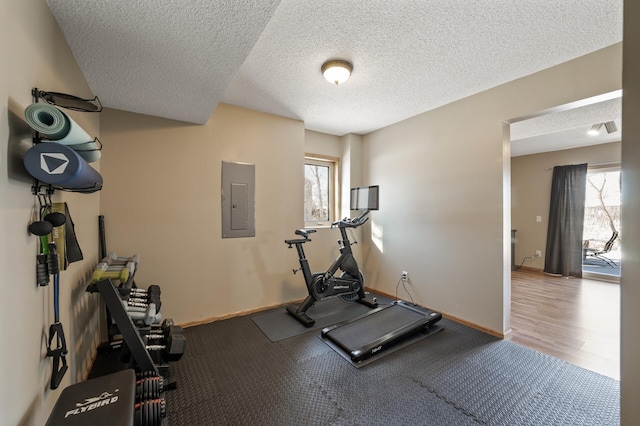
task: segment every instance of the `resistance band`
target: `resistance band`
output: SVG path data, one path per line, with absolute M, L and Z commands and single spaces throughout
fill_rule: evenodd
M 59 263 L 57 249 L 55 243 L 48 243 L 49 272 L 53 275 L 53 287 L 54 323 L 50 325 L 47 353 L 47 356 L 53 358 L 53 367 L 50 388 L 55 389 L 59 386 L 68 368 L 66 358 L 67 352 L 66 342 L 62 325 L 60 322 L 59 297 Z M 52 345 L 54 338 L 56 339 L 56 346 L 53 350 Z
M 59 296 L 60 288 L 60 261 L 55 242 L 48 242 L 48 236 L 54 226 L 62 226 L 66 221 L 66 215 L 52 211 L 51 197 L 43 194 L 37 194 L 40 206 L 40 222 L 30 225 L 30 230 L 39 236 L 39 253 L 37 257 L 37 283 L 41 286 L 49 285 L 49 275 L 53 275 L 53 297 L 54 323 L 50 325 L 47 349 L 47 357 L 52 357 L 53 364 L 50 385 L 50 389 L 57 389 L 68 368 L 66 359 L 67 351 L 66 342 L 60 318 Z M 52 345 L 55 338 L 55 349 Z

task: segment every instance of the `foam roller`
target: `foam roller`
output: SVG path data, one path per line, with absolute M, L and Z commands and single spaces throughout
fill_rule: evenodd
M 29 174 L 41 182 L 60 188 L 89 193 L 98 191 L 102 188 L 103 180 L 101 175 L 70 147 L 56 143 L 38 143 L 30 148 L 25 154 L 23 160 L 25 167 Z

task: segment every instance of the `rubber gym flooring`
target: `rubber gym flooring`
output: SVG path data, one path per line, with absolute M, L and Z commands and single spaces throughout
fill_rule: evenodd
M 479 425 L 619 425 L 619 382 L 549 356 L 444 319 L 438 323 L 445 330 L 384 357 L 358 370 L 322 341 L 318 329 L 275 342 L 268 339 L 248 315 L 188 328 L 184 330 L 188 343 L 187 351 L 180 361 L 170 365 L 170 373 L 177 382 L 178 389 L 166 393 L 169 425 Z M 296 321 L 285 313 L 284 308 L 277 308 L 282 311 L 283 321 Z

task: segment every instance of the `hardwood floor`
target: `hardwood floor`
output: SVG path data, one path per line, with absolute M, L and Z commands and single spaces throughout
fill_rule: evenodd
M 511 299 L 511 323 L 512 333 L 506 338 L 514 342 L 619 380 L 620 376 L 619 362 L 620 332 L 620 288 L 617 284 L 585 279 L 554 277 L 538 272 L 521 270 L 512 272 Z

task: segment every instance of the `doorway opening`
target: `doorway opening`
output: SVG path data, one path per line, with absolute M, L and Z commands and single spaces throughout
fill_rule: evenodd
M 505 211 L 504 250 L 506 259 L 512 242 L 508 237 L 508 231 L 517 230 L 511 270 L 505 273 L 505 314 L 511 329 L 510 340 L 594 371 L 619 379 L 619 365 L 620 285 L 614 284 L 619 277 L 583 271 L 583 278 L 569 279 L 543 274 L 545 252 L 539 253 L 546 245 L 547 218 L 551 173 L 555 165 L 589 163 L 588 173 L 601 174 L 591 178 L 596 188 L 609 188 L 614 182 L 619 183 L 620 171 L 620 155 L 611 150 L 595 147 L 589 151 L 572 151 L 581 146 L 578 142 L 605 147 L 614 140 L 602 140 L 597 143 L 585 136 L 594 123 L 605 122 L 615 117 L 591 114 L 603 109 L 598 103 L 609 105 L 618 104 L 616 111 L 621 109 L 621 90 L 548 109 L 532 115 L 509 120 L 504 122 L 504 153 Z M 599 217 L 599 229 L 587 224 L 583 239 L 587 241 L 590 248 L 604 248 L 613 232 L 608 220 L 611 215 L 614 229 L 621 233 L 619 222 L 619 202 L 612 202 L 603 194 L 604 203 L 609 213 L 596 213 L 595 209 L 600 203 L 596 195 L 585 202 L 586 220 Z M 594 327 L 591 318 L 593 309 L 606 312 L 609 316 L 605 327 Z M 599 253 L 619 264 L 622 237 L 607 253 Z M 546 145 L 559 141 L 572 142 L 564 148 L 551 149 Z M 585 249 L 585 263 L 606 262 L 587 254 Z M 570 119 L 575 119 L 576 125 L 565 132 L 561 129 Z M 615 172 L 606 176 L 607 184 L 603 187 L 602 172 Z M 548 132 L 536 133 L 534 126 L 544 127 Z M 587 191 L 599 192 L 587 181 Z M 620 138 L 620 133 L 607 136 Z M 608 137 L 602 132 L 601 137 Z

